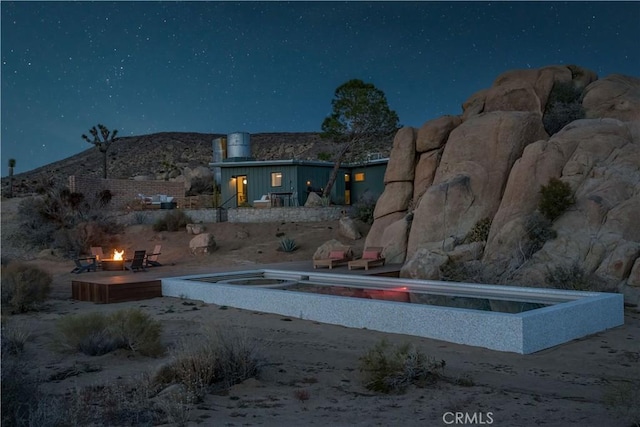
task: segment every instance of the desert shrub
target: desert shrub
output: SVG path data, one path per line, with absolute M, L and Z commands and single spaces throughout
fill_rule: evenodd
M 551 221 L 553 221 L 565 212 L 569 207 L 575 203 L 575 199 L 570 185 L 556 178 L 549 179 L 548 185 L 543 185 L 540 190 L 541 197 L 538 205 L 538 209 L 545 217 Z
M 17 355 L 23 352 L 26 343 L 30 337 L 30 333 L 16 326 L 3 326 L 0 342 L 2 349 L 2 355 Z
M 159 372 L 155 379 L 158 384 L 178 383 L 183 385 L 187 391 L 189 403 L 200 402 L 208 390 L 215 389 L 225 389 L 233 385 L 255 376 L 259 373 L 262 363 L 252 342 L 245 337 L 229 331 L 213 331 L 195 341 L 183 341 L 176 346 L 172 355 L 172 361 Z
M 27 247 L 42 248 L 58 248 L 64 251 L 75 250 L 86 250 L 92 244 L 102 242 L 102 235 L 113 235 L 121 231 L 121 226 L 111 220 L 105 207 L 111 201 L 111 193 L 107 190 L 103 190 L 91 195 L 71 192 L 67 188 L 57 185 L 43 190 L 39 197 L 30 197 L 21 202 L 18 210 L 20 222 L 16 238 L 23 242 Z M 75 229 L 83 225 L 90 224 L 89 232 Z
M 527 251 L 529 255 L 534 253 L 541 249 L 546 241 L 553 239 L 557 237 L 557 232 L 551 228 L 553 223 L 547 218 L 536 212 L 528 217 L 525 223 L 525 229 L 528 239 Z
M 143 355 L 155 357 L 162 354 L 164 350 L 160 341 L 161 325 L 139 309 L 124 309 L 109 315 L 97 312 L 81 315 L 68 315 L 60 319 L 57 324 L 58 334 L 56 338 L 56 345 L 60 350 L 77 351 L 92 356 L 105 354 L 121 348 L 137 352 Z
M 438 361 L 422 353 L 408 344 L 392 347 L 386 340 L 382 340 L 360 358 L 360 372 L 364 374 L 364 384 L 367 389 L 387 393 L 403 393 L 409 385 L 414 385 L 422 386 L 433 383 L 442 377 L 445 364 L 444 360 Z
M 12 262 L 7 267 L 2 269 L 2 276 L 1 299 L 3 305 L 8 305 L 13 312 L 21 313 L 31 310 L 37 310 L 45 302 L 49 295 L 52 281 L 52 276 L 47 272 L 38 267 L 19 262 Z
M 36 406 L 39 399 L 38 392 L 38 385 L 29 374 L 24 362 L 14 356 L 9 358 L 3 353 L 0 385 L 1 413 L 1 425 L 10 427 L 28 425 L 29 416 L 31 409 Z
M 362 221 L 367 224 L 372 224 L 374 220 L 374 212 L 377 199 L 375 195 L 368 191 L 366 191 L 354 205 L 354 217 Z
M 109 331 L 114 336 L 129 349 L 142 355 L 155 357 L 163 354 L 164 350 L 160 340 L 161 329 L 161 324 L 153 319 L 146 313 L 138 309 L 131 309 L 117 311 L 110 316 L 110 322 Z
M 284 237 L 280 240 L 280 244 L 279 249 L 284 252 L 292 252 L 296 250 L 298 248 L 296 243 L 294 239 L 286 237 Z
M 547 269 L 547 273 L 545 275 L 545 280 L 546 284 L 553 288 L 583 291 L 592 289 L 596 286 L 598 281 L 584 270 L 580 264 L 576 261 L 569 266 L 563 265 L 556 266 L 552 269 Z
M 465 240 L 469 243 L 474 242 L 482 242 L 487 240 L 489 235 L 490 230 L 492 221 L 490 218 L 483 218 L 477 222 L 467 235 Z
M 191 218 L 182 210 L 172 210 L 166 213 L 164 217 L 159 219 L 154 223 L 153 228 L 154 231 L 178 231 L 181 229 L 186 228 L 186 225 L 193 222 Z
M 148 215 L 144 212 L 139 211 L 135 211 L 132 216 L 132 224 L 137 225 L 139 225 L 146 224 L 148 220 Z
M 569 82 L 555 82 L 548 99 L 543 116 L 543 124 L 547 133 L 552 135 L 558 132 L 568 124 L 575 120 L 581 119 L 585 117 L 585 113 L 582 104 L 582 90 L 574 85 L 570 80 Z

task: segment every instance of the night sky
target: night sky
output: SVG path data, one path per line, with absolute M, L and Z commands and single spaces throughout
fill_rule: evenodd
M 2 176 L 7 175 L 7 159 L 15 157 L 17 174 L 73 155 L 91 147 L 80 136 L 99 122 L 125 136 L 167 131 L 216 133 L 247 132 L 317 132 L 330 111 L 334 90 L 349 79 L 359 78 L 383 90 L 403 125 L 419 127 L 428 120 L 447 114 L 461 114 L 461 104 L 473 93 L 488 86 L 505 70 L 559 64 L 576 64 L 593 70 L 601 77 L 615 73 L 640 76 L 638 37 L 640 30 L 640 2 L 203 2 L 1 2 L 1 120 Z

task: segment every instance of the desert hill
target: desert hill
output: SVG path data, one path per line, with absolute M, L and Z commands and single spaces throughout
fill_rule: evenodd
M 212 143 L 214 139 L 226 135 L 211 133 L 165 132 L 153 134 L 118 138 L 111 146 L 108 153 L 108 177 L 113 178 L 128 179 L 136 177 L 147 177 L 151 179 L 173 179 L 182 174 L 185 169 L 205 166 L 212 161 L 213 150 Z M 288 159 L 317 160 L 321 152 L 330 155 L 335 151 L 334 145 L 329 141 L 322 139 L 318 133 L 260 133 L 251 135 L 252 156 L 259 160 Z M 87 149 L 71 157 L 22 173 L 14 174 L 14 193 L 18 195 L 31 193 L 44 178 L 64 182 L 69 175 L 81 174 L 98 177 L 102 176 L 103 158 L 101 153 L 91 145 L 87 144 Z M 6 194 L 9 181 L 6 176 L 2 180 L 2 193 Z M 391 147 L 386 147 L 387 155 Z

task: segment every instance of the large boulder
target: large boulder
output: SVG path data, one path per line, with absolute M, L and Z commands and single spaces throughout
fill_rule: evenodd
M 307 207 L 322 207 L 323 203 L 322 199 L 318 194 L 314 192 L 310 192 L 308 195 L 307 199 L 304 206 Z
M 451 131 L 461 124 L 462 120 L 459 116 L 454 116 L 446 115 L 426 122 L 418 131 L 416 139 L 415 149 L 418 153 L 422 153 L 442 147 L 446 142 Z
M 586 117 L 591 118 L 614 118 L 623 121 L 640 120 L 640 78 L 633 77 L 614 74 L 593 82 L 586 88 L 583 100 L 583 106 L 585 110 Z
M 384 247 L 383 236 L 386 228 L 392 224 L 405 218 L 407 212 L 396 212 L 391 214 L 375 219 L 367 235 L 365 242 L 365 247 Z
M 550 66 L 537 69 L 511 70 L 502 74 L 495 79 L 491 88 L 482 90 L 471 96 L 463 105 L 464 112 L 462 117 L 464 121 L 478 114 L 494 111 L 527 111 L 543 114 L 551 91 L 556 82 L 573 82 L 576 87 L 582 88 L 597 79 L 597 75 L 591 71 L 574 65 L 567 66 Z
M 413 254 L 413 256 L 402 266 L 400 273 L 400 277 L 404 278 L 428 280 L 440 280 L 441 277 L 440 268 L 450 260 L 446 253 L 440 250 L 421 248 Z
M 384 248 L 383 254 L 387 263 L 392 264 L 402 263 L 405 261 L 408 236 L 410 227 L 410 219 L 406 217 L 394 222 L 385 228 L 381 240 L 381 244 L 380 246 Z
M 384 176 L 384 183 L 403 181 L 413 181 L 414 177 L 415 160 L 416 156 L 415 149 L 415 136 L 416 132 L 414 128 L 410 127 L 403 127 L 395 135 L 388 164 Z
M 191 190 L 194 185 L 197 181 L 205 182 L 213 184 L 214 179 L 212 170 L 210 168 L 203 166 L 198 166 L 193 168 L 185 167 L 182 171 L 182 175 L 184 182 L 185 191 L 187 192 Z M 176 178 L 177 174 L 176 176 L 171 176 L 171 178 Z
M 461 239 L 480 219 L 492 217 L 498 209 L 504 188 L 512 166 L 521 155 L 526 145 L 547 137 L 539 114 L 527 112 L 493 112 L 474 117 L 466 121 L 451 132 L 435 175 L 434 182 L 423 195 L 416 209 L 408 244 L 408 256 L 411 257 L 417 248 L 427 242 L 440 241 L 453 235 Z
M 410 182 L 391 182 L 386 184 L 383 192 L 376 204 L 374 211 L 374 219 L 376 219 L 392 213 L 406 211 L 413 196 L 413 182 L 409 181 Z
M 413 190 L 413 200 L 416 204 L 422 196 L 432 184 L 435 177 L 435 174 L 442 154 L 442 150 L 434 150 L 420 154 L 418 162 L 416 166 Z
M 640 136 L 637 131 L 638 124 L 625 123 L 611 119 L 597 120 L 579 120 L 567 126 L 547 142 L 541 141 L 527 147 L 522 157 L 513 167 L 498 211 L 494 217 L 484 257 L 484 261 L 491 262 L 509 257 L 527 241 L 523 223 L 535 211 L 540 198 L 540 187 L 548 183 L 550 178 L 559 178 L 570 185 L 576 195 L 576 205 L 555 222 L 560 231 L 558 240 L 545 245 L 543 252 L 550 251 L 548 258 L 559 257 L 584 262 L 592 272 L 602 264 L 606 251 L 600 250 L 608 246 L 603 239 L 611 235 L 615 236 L 612 241 L 620 241 L 623 237 L 635 241 L 640 241 L 640 228 L 632 212 L 639 193 L 640 172 L 637 167 L 640 162 Z

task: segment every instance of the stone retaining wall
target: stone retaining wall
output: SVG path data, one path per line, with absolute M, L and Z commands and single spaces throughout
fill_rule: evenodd
M 313 222 L 339 220 L 349 208 L 342 206 L 331 206 L 329 207 L 289 207 L 262 209 L 248 208 L 218 209 L 182 209 L 182 211 L 190 217 L 194 223 L 212 223 L 225 221 L 236 223 L 259 223 L 282 222 Z M 173 210 L 156 209 L 158 210 L 145 210 L 126 213 L 116 217 L 117 222 L 125 225 L 142 224 L 152 224 Z

